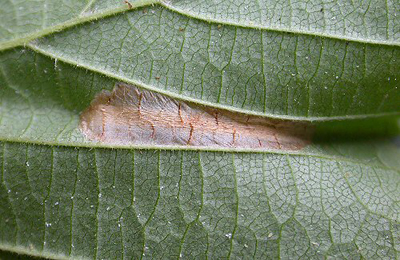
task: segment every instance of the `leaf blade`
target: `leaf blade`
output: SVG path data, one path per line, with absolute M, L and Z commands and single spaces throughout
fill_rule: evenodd
M 399 162 L 400 150 L 395 138 L 379 140 L 375 137 L 396 133 L 382 125 L 371 131 L 369 125 L 386 121 L 393 125 L 396 119 L 371 120 L 364 124 L 333 121 L 340 118 L 377 117 L 388 114 L 398 114 L 399 91 L 397 85 L 400 69 L 397 3 L 380 1 L 366 11 L 365 6 L 344 6 L 339 0 L 337 10 L 325 2 L 301 6 L 302 1 L 284 7 L 297 7 L 281 21 L 275 6 L 260 0 L 260 7 L 249 1 L 225 1 L 226 6 L 210 5 L 212 9 L 203 9 L 209 2 L 163 2 L 124 14 L 123 2 L 83 2 L 93 14 L 83 18 L 67 17 L 40 28 L 17 27 L 33 18 L 28 16 L 10 27 L 21 31 L 14 40 L 1 37 L 0 48 L 11 47 L 45 34 L 54 34 L 21 47 L 0 52 L 0 249 L 58 259 L 87 258 L 230 258 L 396 258 L 399 254 Z M 331 138 L 319 140 L 300 152 L 194 149 L 183 147 L 103 147 L 86 142 L 77 128 L 80 114 L 101 89 L 111 90 L 116 82 L 121 80 L 197 103 L 249 114 L 299 120 L 327 120 L 338 128 L 328 126 L 322 131 Z M 226 10 L 235 10 L 236 15 L 226 19 Z M 151 3 L 146 1 L 131 1 L 134 6 Z M 329 19 L 338 10 L 344 10 L 343 15 L 336 13 L 335 20 Z M 103 18 L 93 23 L 82 23 L 96 18 Z M 366 18 L 365 23 L 359 26 L 360 17 Z M 318 26 L 325 21 L 326 27 Z M 56 33 L 57 28 L 66 30 Z
M 348 42 L 309 36 L 256 30 L 226 26 L 221 28 L 217 25 L 191 20 L 161 8 L 154 8 L 145 13 L 138 10 L 122 16 L 105 19 L 103 26 L 85 25 L 72 31 L 67 31 L 36 42 L 31 47 L 45 55 L 132 83 L 176 97 L 211 106 L 247 113 L 271 117 L 313 121 L 318 120 L 352 119 L 395 114 L 399 113 L 397 105 L 400 93 L 396 87 L 400 69 L 399 57 L 400 53 L 398 47 L 386 47 Z M 92 42 L 76 43 L 73 39 L 84 37 L 90 31 Z M 120 31 L 119 37 L 115 37 L 115 27 Z
M 300 155 L 201 152 L 179 151 L 80 149 L 61 147 L 34 146 L 22 144 L 2 143 L 3 179 L 1 187 L 3 192 L 10 188 L 11 204 L 16 208 L 17 232 L 17 243 L 29 250 L 41 251 L 43 244 L 45 256 L 50 253 L 61 256 L 92 258 L 96 257 L 134 257 L 139 252 L 154 257 L 197 254 L 212 257 L 247 254 L 261 257 L 265 254 L 279 255 L 283 257 L 298 257 L 304 252 L 309 257 L 332 255 L 331 247 L 341 248 L 353 245 L 347 253 L 371 257 L 397 254 L 393 243 L 384 242 L 396 229 L 392 224 L 398 222 L 399 212 L 395 202 L 399 195 L 396 187 L 400 181 L 398 171 L 387 171 L 384 166 L 369 166 L 359 162 L 347 162 Z M 32 161 L 36 154 L 51 156 L 53 150 L 53 162 L 52 179 L 35 186 L 31 184 L 33 167 L 48 167 Z M 28 212 L 15 206 L 24 201 L 25 194 L 47 186 L 50 191 L 46 201 L 41 197 L 42 206 L 34 207 Z M 28 232 L 22 231 L 33 227 L 30 220 L 32 215 L 44 213 L 44 218 L 35 234 L 42 238 L 33 243 Z M 10 167 L 14 167 L 19 164 L 22 179 L 15 179 Z M 386 204 L 381 200 L 373 201 L 383 190 L 388 195 Z M 306 241 L 307 254 L 303 247 L 292 247 L 293 241 Z M 26 187 L 26 192 L 14 193 L 16 183 Z M 30 152 L 26 161 L 20 160 L 15 164 L 10 162 L 26 155 L 27 147 Z M 381 246 L 367 240 L 373 234 Z M 66 237 L 67 245 L 53 242 Z M 76 168 L 77 172 L 66 170 L 65 164 Z M 198 248 L 193 251 L 193 240 L 196 236 Z M 1 228 L 3 236 L 10 234 Z M 63 222 L 58 216 L 67 216 Z M 343 224 L 352 227 L 343 229 Z M 359 218 L 353 218 L 356 211 Z M 312 218 L 317 218 L 318 222 L 314 223 Z M 138 248 L 131 248 L 134 242 Z

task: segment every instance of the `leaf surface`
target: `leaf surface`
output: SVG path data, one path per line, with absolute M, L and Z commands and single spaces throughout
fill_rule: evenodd
M 400 50 L 398 46 L 388 46 L 346 41 L 335 38 L 323 38 L 305 34 L 244 28 L 205 22 L 189 18 L 162 8 L 152 7 L 104 19 L 102 23 L 86 24 L 34 42 L 30 47 L 45 55 L 126 81 L 173 96 L 207 105 L 248 113 L 280 118 L 287 118 L 301 120 L 328 120 L 342 118 L 355 118 L 399 114 L 400 91 L 397 87 L 400 76 Z M 88 41 L 77 40 L 89 37 Z
M 125 11 L 130 7 L 122 1 L 97 1 L 93 0 L 83 1 L 68 1 L 68 3 L 56 1 L 20 1 L 6 0 L 0 8 L 0 13 L 2 16 L 0 23 L 0 50 L 13 47 L 27 43 L 35 38 L 61 30 L 74 25 Z M 131 0 L 129 2 L 132 7 L 147 5 L 158 1 L 144 0 Z
M 280 1 L 276 0 L 228 0 L 216 2 L 211 0 L 196 0 L 192 1 L 177 0 L 165 2 L 166 6 L 178 12 L 197 18 L 247 27 L 266 29 L 273 31 L 283 31 L 344 39 L 362 42 L 371 42 L 384 45 L 394 45 L 399 46 L 400 24 L 398 17 L 399 4 L 396 0 L 382 1 L 377 1 L 373 3 L 363 2 L 329 1 L 322 0 L 313 2 L 301 1 L 294 2 L 289 0 Z
M 218 3 L 207 1 L 164 1 L 156 6 L 137 7 L 151 2 L 130 1 L 134 9 L 126 13 L 127 3 L 104 2 L 70 3 L 70 12 L 65 12 L 66 5 L 46 9 L 36 3 L 37 13 L 29 9 L 29 15 L 13 14 L 0 22 L 0 48 L 4 49 L 0 55 L 0 250 L 56 259 L 229 258 L 279 258 L 286 259 L 309 258 L 340 258 L 395 259 L 399 257 L 400 229 L 400 151 L 399 139 L 385 136 L 398 133 L 397 118 L 387 118 L 375 122 L 370 118 L 385 115 L 398 115 L 400 98 L 399 81 L 400 63 L 398 2 L 378 1 L 374 6 L 352 5 L 336 0 L 337 6 L 322 0 L 314 5 L 303 1 L 289 4 L 261 1 L 225 1 Z M 309 121 L 334 121 L 316 130 L 322 137 L 298 152 L 270 150 L 260 152 L 223 149 L 192 149 L 188 147 L 117 147 L 88 142 L 78 129 L 79 115 L 101 90 L 111 90 L 119 80 L 196 103 L 249 114 Z M 367 118 L 366 123 L 333 120 Z M 23 26 L 38 18 L 44 17 L 40 25 Z M 26 1 L 20 4 L 25 8 L 33 3 Z M 19 7 L 14 0 L 7 5 Z M 27 42 L 26 47 L 13 47 Z M 48 34 L 45 38 L 27 41 Z M 13 19 L 20 23 L 10 25 Z M 13 33 L 4 34 L 5 28 Z
M 399 217 L 398 204 L 399 195 L 398 188 L 400 181 L 398 169 L 346 160 L 334 160 L 321 157 L 298 155 L 144 150 L 113 150 L 60 147 L 6 143 L 2 145 L 1 225 L 2 248 L 17 250 L 56 257 L 115 258 L 168 258 L 181 256 L 185 258 L 201 257 L 222 258 L 227 257 L 242 258 L 250 255 L 257 258 L 276 257 L 287 258 L 312 257 L 319 258 L 328 256 L 346 258 L 350 256 L 370 258 L 395 258 Z

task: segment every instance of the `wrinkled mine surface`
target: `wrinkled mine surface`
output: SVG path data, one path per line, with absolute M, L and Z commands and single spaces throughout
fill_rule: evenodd
M 112 92 L 104 91 L 97 95 L 89 107 L 81 115 L 80 129 L 88 139 L 106 144 L 127 145 L 156 145 L 218 147 L 297 150 L 310 143 L 310 126 L 304 123 L 266 119 L 261 117 L 244 115 L 227 111 L 207 108 L 177 100 L 124 83 L 117 83 Z

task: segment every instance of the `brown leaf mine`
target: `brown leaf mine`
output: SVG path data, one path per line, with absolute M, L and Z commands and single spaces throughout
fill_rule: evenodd
M 80 128 L 82 132 L 88 139 L 106 144 L 117 145 L 194 146 L 220 148 L 241 148 L 264 149 L 298 150 L 310 143 L 310 126 L 304 123 L 267 119 L 262 117 L 245 115 L 228 111 L 208 108 L 193 104 L 175 100 L 166 96 L 123 83 L 117 83 L 112 92 L 104 91 L 97 95 L 89 107 L 81 115 Z

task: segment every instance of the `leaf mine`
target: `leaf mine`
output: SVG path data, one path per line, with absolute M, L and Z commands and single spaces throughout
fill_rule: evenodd
M 176 100 L 161 94 L 142 89 L 135 86 L 118 82 L 112 92 L 104 91 L 97 95 L 88 108 L 80 116 L 80 131 L 90 140 L 106 144 L 131 146 L 138 145 L 173 146 L 188 146 L 222 148 L 240 148 L 263 149 L 296 150 L 301 149 L 311 142 L 312 127 L 308 123 L 268 119 L 257 116 L 248 115 L 217 109 L 208 108 L 194 104 Z

